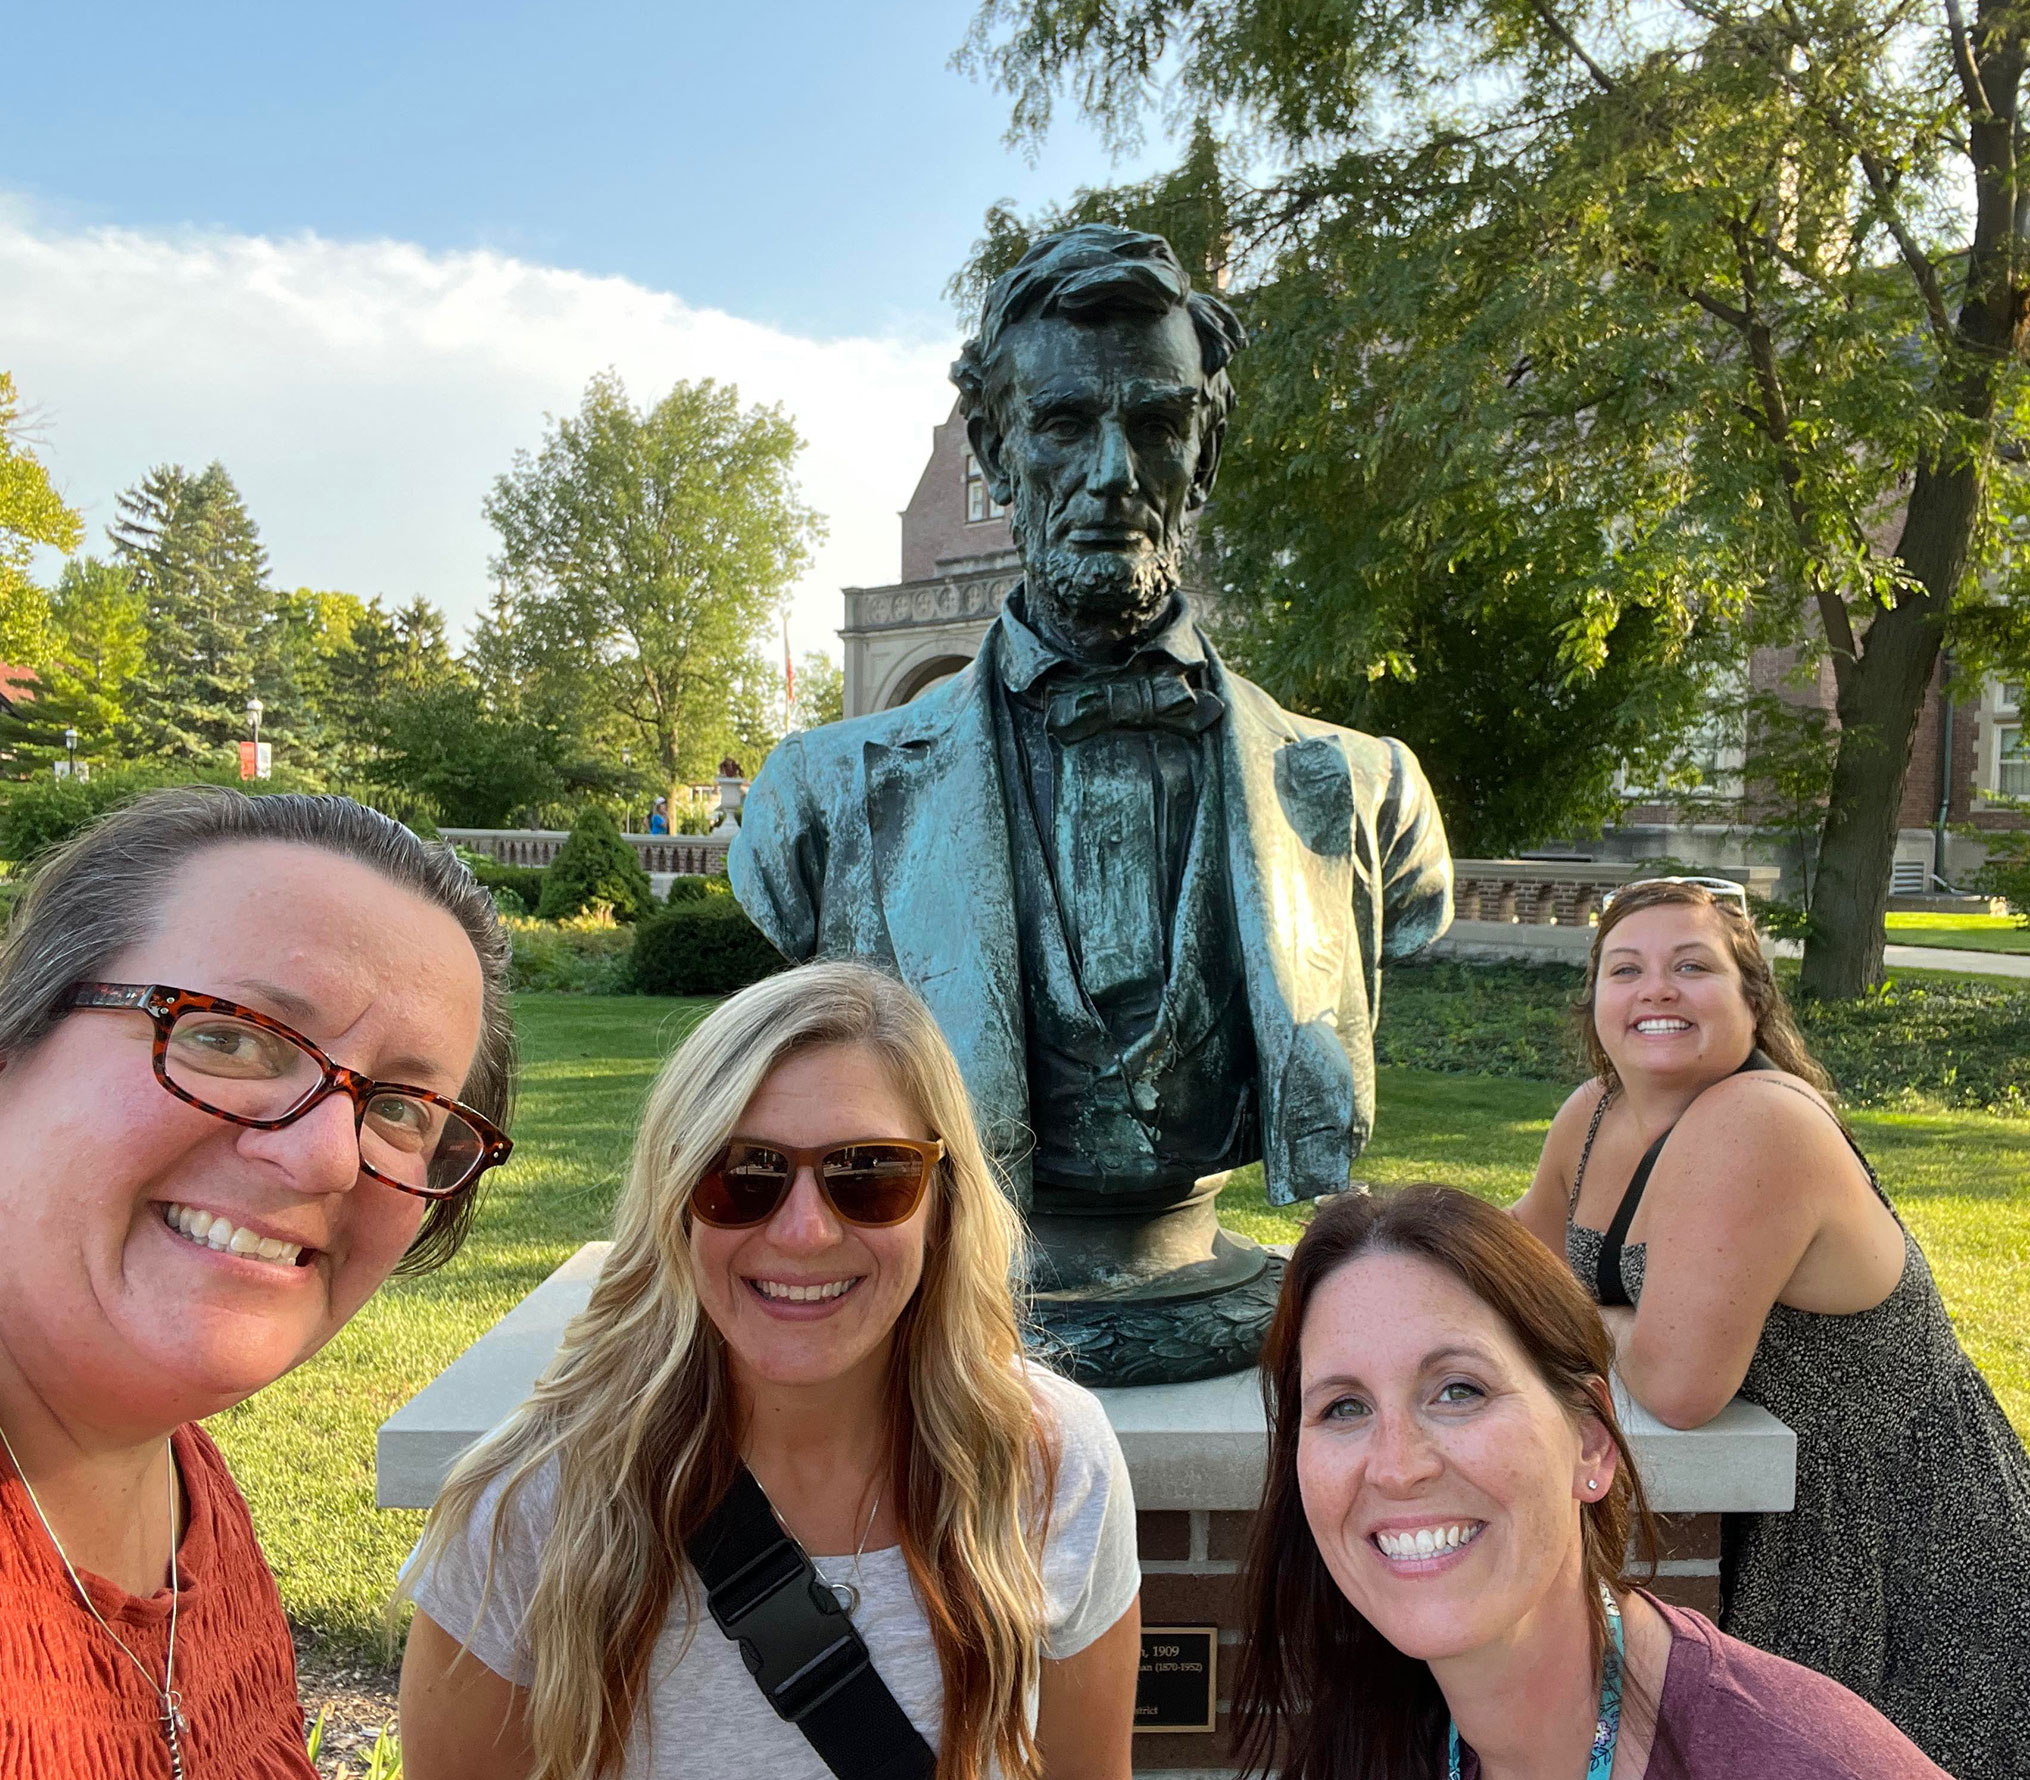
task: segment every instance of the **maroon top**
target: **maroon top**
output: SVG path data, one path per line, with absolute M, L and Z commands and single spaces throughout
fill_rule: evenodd
M 1701 1780 L 1951 1780 L 1875 1708 L 1833 1680 L 1723 1634 L 1700 1614 L 1645 1596 L 1664 1618 L 1672 1639 L 1659 1709 L 1660 1730 L 1674 1744 L 1680 1774 Z M 1479 1763 L 1471 1757 L 1462 1760 L 1462 1780 L 1477 1780 Z

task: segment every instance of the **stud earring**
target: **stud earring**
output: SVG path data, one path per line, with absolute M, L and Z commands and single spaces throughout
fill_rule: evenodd
M 1599 1487 L 1597 1479 L 1589 1478 L 1586 1482 L 1585 1488 L 1589 1494 L 1596 1492 Z

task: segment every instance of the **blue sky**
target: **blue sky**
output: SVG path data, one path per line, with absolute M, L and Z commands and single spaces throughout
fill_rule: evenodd
M 786 0 L 764 5 L 435 3 L 106 5 L 6 2 L 0 20 L 13 70 L 0 116 L 0 187 L 29 202 L 44 226 L 190 229 L 282 238 L 304 231 L 342 241 L 389 238 L 436 250 L 487 248 L 531 262 L 626 278 L 699 305 L 819 338 L 949 329 L 953 313 L 940 292 L 997 198 L 1030 205 L 1113 173 L 1089 131 L 1060 126 L 1037 167 L 1004 147 L 1005 99 L 946 65 L 971 19 L 967 0 L 897 0 L 871 7 Z

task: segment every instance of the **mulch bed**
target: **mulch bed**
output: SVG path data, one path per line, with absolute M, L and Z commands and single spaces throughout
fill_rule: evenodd
M 318 1771 L 326 1777 L 335 1776 L 342 1764 L 357 1775 L 364 1769 L 381 1729 L 396 1722 L 399 1669 L 363 1663 L 354 1656 L 334 1657 L 320 1649 L 315 1640 L 300 1631 L 296 1634 L 299 1687 L 307 1721 L 314 1722 L 321 1710 L 327 1714 Z

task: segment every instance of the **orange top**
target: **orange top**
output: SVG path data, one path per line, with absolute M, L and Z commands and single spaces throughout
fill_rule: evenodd
M 189 1508 L 178 1556 L 179 1586 L 175 1681 L 189 1726 L 182 1737 L 185 1780 L 316 1780 L 306 1756 L 292 1642 L 277 1590 L 259 1548 L 246 1505 L 214 1443 L 194 1423 L 176 1429 L 171 1441 Z M 156 1694 L 83 1606 L 15 1471 L 0 1452 L 0 1780 L 169 1780 L 171 1766 Z M 166 1653 L 170 1600 L 167 1587 L 144 1600 L 84 1571 L 79 1573 L 100 1611 L 142 1662 L 159 1678 Z

